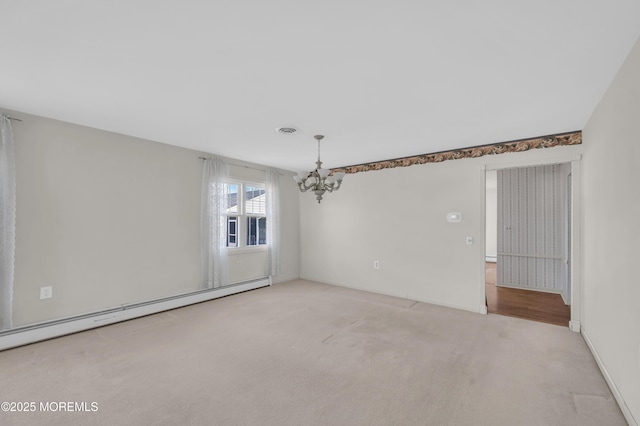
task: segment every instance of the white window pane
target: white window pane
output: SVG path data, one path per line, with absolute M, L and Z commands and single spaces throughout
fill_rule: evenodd
M 227 219 L 227 247 L 238 247 L 238 224 L 237 217 L 233 216 L 229 216 Z
M 239 184 L 225 184 L 225 203 L 226 201 L 225 210 L 229 213 L 233 213 L 238 214 L 238 194 Z
M 266 209 L 265 188 L 258 187 L 246 185 L 245 196 L 245 214 L 262 215 L 262 216 L 266 215 Z
M 267 221 L 266 217 L 247 217 L 247 246 L 263 245 L 267 243 L 266 238 L 266 231 Z

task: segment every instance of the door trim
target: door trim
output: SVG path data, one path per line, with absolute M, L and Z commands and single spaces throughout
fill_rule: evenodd
M 495 164 L 485 164 L 479 167 L 481 189 L 480 218 L 483 228 L 483 232 L 481 240 L 482 247 L 478 268 L 480 275 L 480 312 L 486 315 L 486 274 L 485 270 L 486 254 L 486 173 L 489 170 L 496 170 L 512 168 L 538 166 L 556 164 L 567 163 L 571 165 L 571 238 L 571 315 L 568 327 L 575 332 L 581 332 L 580 317 L 582 301 L 581 297 L 580 252 L 580 200 L 581 166 L 582 154 L 568 154 L 546 159 L 529 160 L 519 162 Z

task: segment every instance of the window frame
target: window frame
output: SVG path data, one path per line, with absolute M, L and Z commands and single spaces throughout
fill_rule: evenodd
M 267 196 L 267 190 L 265 182 L 229 178 L 224 180 L 223 185 L 237 185 L 238 189 L 237 204 L 237 212 L 231 213 L 224 213 L 227 232 L 226 236 L 227 242 L 227 249 L 232 253 L 254 251 L 264 251 L 268 249 L 269 242 L 265 235 L 266 243 L 251 245 L 247 244 L 249 236 L 249 228 L 248 224 L 249 218 L 265 218 L 268 227 L 269 220 L 266 209 L 264 215 L 252 213 L 250 214 L 246 212 L 246 186 L 265 190 L 264 191 L 265 196 Z M 230 217 L 236 217 L 235 228 L 236 246 L 229 246 L 229 237 L 228 230 Z

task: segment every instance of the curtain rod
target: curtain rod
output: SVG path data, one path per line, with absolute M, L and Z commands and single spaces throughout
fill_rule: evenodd
M 237 166 L 255 170 L 260 171 L 266 172 L 267 170 L 248 166 L 246 165 L 238 164 L 236 163 L 228 162 L 229 164 Z M 197 157 L 202 160 L 206 160 L 208 158 L 206 157 Z M 285 176 L 283 173 L 277 172 L 280 176 Z
M 8 115 L 5 116 L 10 120 L 12 120 L 22 122 L 23 120 L 18 118 L 12 117 Z

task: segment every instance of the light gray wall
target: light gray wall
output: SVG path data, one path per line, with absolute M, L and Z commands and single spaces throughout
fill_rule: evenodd
M 636 422 L 640 422 L 640 287 L 638 273 L 640 230 L 640 194 L 638 187 L 640 180 L 640 43 L 639 39 L 584 129 L 584 150 L 582 196 L 582 215 L 583 289 L 581 295 L 583 302 L 582 320 L 583 331 L 592 343 L 634 417 Z
M 200 201 L 202 168 L 201 153 L 181 148 L 12 111 L 6 111 L 24 121 L 12 123 L 16 145 L 17 181 L 16 257 L 14 291 L 14 325 L 18 326 L 70 316 L 197 290 L 200 285 Z M 282 279 L 298 278 L 299 260 L 298 192 L 289 175 L 282 177 L 283 230 Z M 237 281 L 264 276 L 264 254 L 252 253 L 246 257 L 234 256 L 230 280 Z M 39 300 L 39 292 L 42 286 L 53 286 L 53 299 Z
M 555 161 L 562 162 L 581 152 L 581 146 L 571 146 L 413 166 L 347 175 L 339 192 L 327 195 L 319 205 L 311 194 L 301 194 L 301 274 L 303 278 L 480 312 L 485 309 L 482 282 L 484 272 L 485 228 L 485 183 L 483 167 L 512 167 Z M 449 224 L 446 220 L 446 212 L 462 212 L 462 222 Z M 465 240 L 468 235 L 474 239 L 474 244 L 466 245 Z M 380 261 L 380 269 L 373 269 L 373 260 Z

